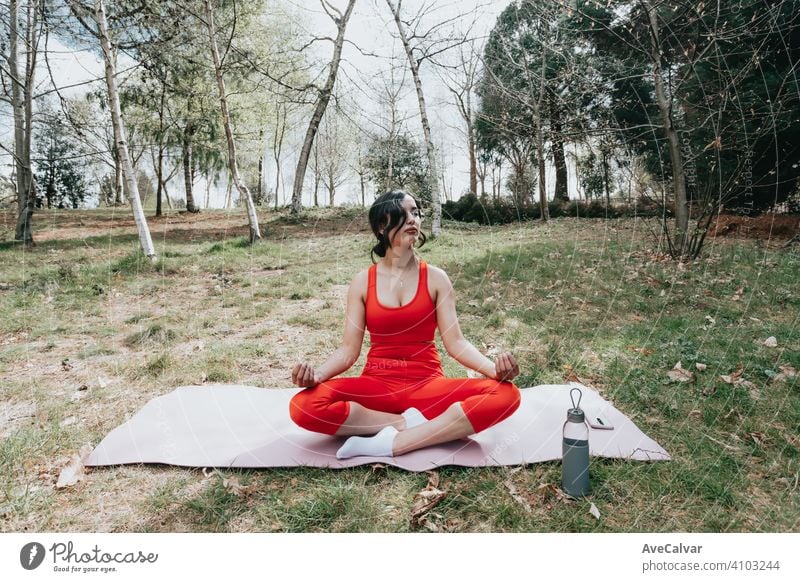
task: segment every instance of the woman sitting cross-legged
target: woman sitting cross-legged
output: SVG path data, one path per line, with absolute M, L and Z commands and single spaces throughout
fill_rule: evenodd
M 378 241 L 372 251 L 382 259 L 356 275 L 348 290 L 343 344 L 317 369 L 305 361 L 294 364 L 292 382 L 304 389 L 290 400 L 290 416 L 297 425 L 308 430 L 331 435 L 350 436 L 336 454 L 341 459 L 357 456 L 396 456 L 421 448 L 457 439 L 482 431 L 510 416 L 520 405 L 520 391 L 511 381 L 520 372 L 512 353 L 503 353 L 492 362 L 463 337 L 457 318 L 452 285 L 445 271 L 427 264 L 414 252 L 417 242 L 425 243 L 425 237 L 420 230 L 421 211 L 415 198 L 402 190 L 382 194 L 371 207 L 368 220 Z M 446 378 L 433 338 L 437 326 L 447 352 L 464 366 L 483 374 L 486 378 Z M 362 374 L 357 377 L 334 377 L 351 367 L 359 357 L 365 328 L 370 332 L 370 348 Z

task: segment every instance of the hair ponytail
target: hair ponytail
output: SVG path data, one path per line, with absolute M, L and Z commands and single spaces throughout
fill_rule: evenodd
M 382 237 L 376 245 L 372 248 L 370 252 L 372 261 L 375 262 L 373 255 L 377 255 L 382 258 L 385 257 L 386 252 L 387 248 L 386 244 Z

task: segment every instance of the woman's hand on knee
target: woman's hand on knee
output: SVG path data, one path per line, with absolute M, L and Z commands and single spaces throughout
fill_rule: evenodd
M 520 373 L 519 367 L 511 352 L 504 352 L 495 358 L 495 379 L 499 381 L 510 381 Z
M 311 387 L 319 383 L 320 383 L 320 377 L 312 365 L 306 362 L 300 362 L 295 364 L 292 371 L 292 383 L 300 387 Z

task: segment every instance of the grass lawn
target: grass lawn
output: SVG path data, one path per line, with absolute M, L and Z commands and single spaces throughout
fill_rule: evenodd
M 410 520 L 415 497 L 430 477 L 375 465 L 343 470 L 304 469 L 209 471 L 157 466 L 130 466 L 94 469 L 74 487 L 55 489 L 59 472 L 84 443 L 94 445 L 152 398 L 181 385 L 219 382 L 290 388 L 290 368 L 299 357 L 319 363 L 341 340 L 345 294 L 352 275 L 369 265 L 371 238 L 365 215 L 357 209 L 310 210 L 299 220 L 266 211 L 261 220 L 264 241 L 252 248 L 246 243 L 247 217 L 240 211 L 208 211 L 199 215 L 171 214 L 150 223 L 160 261 L 151 265 L 140 258 L 133 222 L 127 209 L 43 212 L 34 216 L 36 248 L 28 250 L 0 241 L 0 531 L 46 531 L 117 532 L 414 531 Z M 516 354 L 523 374 L 514 381 L 520 388 L 578 378 L 598 390 L 671 454 L 674 461 L 650 463 L 592 459 L 592 497 L 576 501 L 558 494 L 560 463 L 482 469 L 442 468 L 437 475 L 445 497 L 428 515 L 426 530 L 470 532 L 800 531 L 800 386 L 791 371 L 800 368 L 798 247 L 742 238 L 711 238 L 698 261 L 679 265 L 656 253 L 650 224 L 642 220 L 561 219 L 495 227 L 445 222 L 445 234 L 419 249 L 423 259 L 446 270 L 455 285 L 461 328 L 478 349 L 509 349 Z M 438 344 L 447 376 L 466 375 Z M 694 376 L 683 383 L 667 375 L 678 362 Z M 0 240 L 10 241 L 14 216 L 4 214 Z M 348 374 L 359 375 L 367 347 Z M 591 502 L 600 510 L 599 520 L 589 513 Z M 764 345 L 773 336 L 778 346 Z

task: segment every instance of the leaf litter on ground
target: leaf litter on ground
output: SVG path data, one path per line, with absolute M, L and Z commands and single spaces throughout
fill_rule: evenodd
M 432 508 L 438 504 L 448 493 L 444 490 L 439 489 L 439 474 L 435 471 L 427 471 L 429 478 L 426 487 L 415 495 L 410 522 L 412 528 L 416 529 L 424 526 L 430 529 L 433 524 L 429 524 L 428 515 Z
M 86 444 L 81 447 L 78 453 L 72 455 L 69 462 L 61 471 L 55 486 L 56 489 L 62 489 L 76 485 L 80 481 L 84 479 L 85 475 L 85 463 L 94 448 L 90 445 Z

